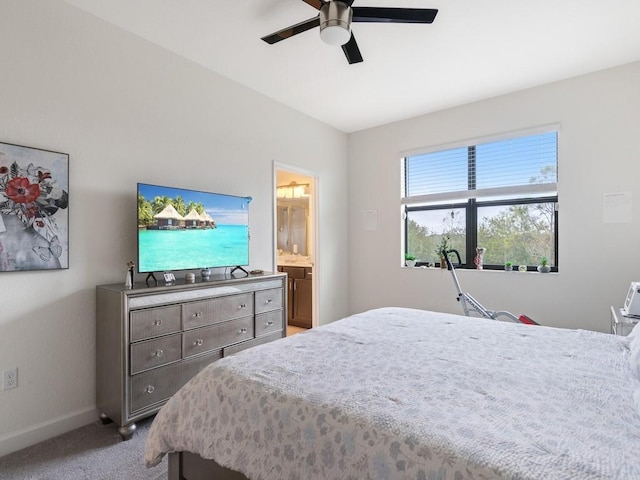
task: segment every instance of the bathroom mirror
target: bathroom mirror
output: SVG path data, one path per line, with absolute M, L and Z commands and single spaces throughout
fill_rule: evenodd
M 309 206 L 309 200 L 307 196 L 302 198 L 288 199 L 278 199 L 277 204 L 277 248 L 284 253 L 297 254 L 307 256 L 307 238 Z

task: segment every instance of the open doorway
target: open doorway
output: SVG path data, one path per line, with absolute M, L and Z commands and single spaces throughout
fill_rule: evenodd
M 274 243 L 275 247 L 274 260 L 277 270 L 288 274 L 287 308 L 287 336 L 292 335 L 313 327 L 316 323 L 317 313 L 316 289 L 317 281 L 317 177 L 311 173 L 297 170 L 293 167 L 276 164 L 274 170 L 275 187 L 274 196 L 275 200 L 274 211 Z

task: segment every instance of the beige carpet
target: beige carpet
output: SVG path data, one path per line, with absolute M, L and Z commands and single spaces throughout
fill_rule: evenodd
M 104 425 L 99 421 L 76 430 L 0 458 L 0 480 L 167 480 L 167 462 L 166 457 L 161 464 L 149 470 L 143 465 L 143 455 L 144 443 L 152 418 L 138 422 L 136 433 L 130 441 L 122 442 L 117 427 L 114 423 Z

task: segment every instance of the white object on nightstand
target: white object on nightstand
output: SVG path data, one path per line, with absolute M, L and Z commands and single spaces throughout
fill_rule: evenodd
M 636 316 L 640 316 L 640 282 L 631 282 L 622 310 L 624 315 Z
M 640 317 L 634 316 L 629 316 L 624 314 L 624 309 L 612 306 L 610 307 L 611 315 L 611 333 L 615 335 L 625 336 L 628 335 L 635 326 L 640 320 Z

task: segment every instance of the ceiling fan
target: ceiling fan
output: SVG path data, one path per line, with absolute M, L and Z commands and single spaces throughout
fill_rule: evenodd
M 319 11 L 317 16 L 263 37 L 262 40 L 270 44 L 274 44 L 280 41 L 319 26 L 321 40 L 331 45 L 341 45 L 349 64 L 362 62 L 363 59 L 351 29 L 351 22 L 392 23 L 433 23 L 438 10 L 436 9 L 400 8 L 370 7 L 351 7 L 355 0 L 302 0 Z

